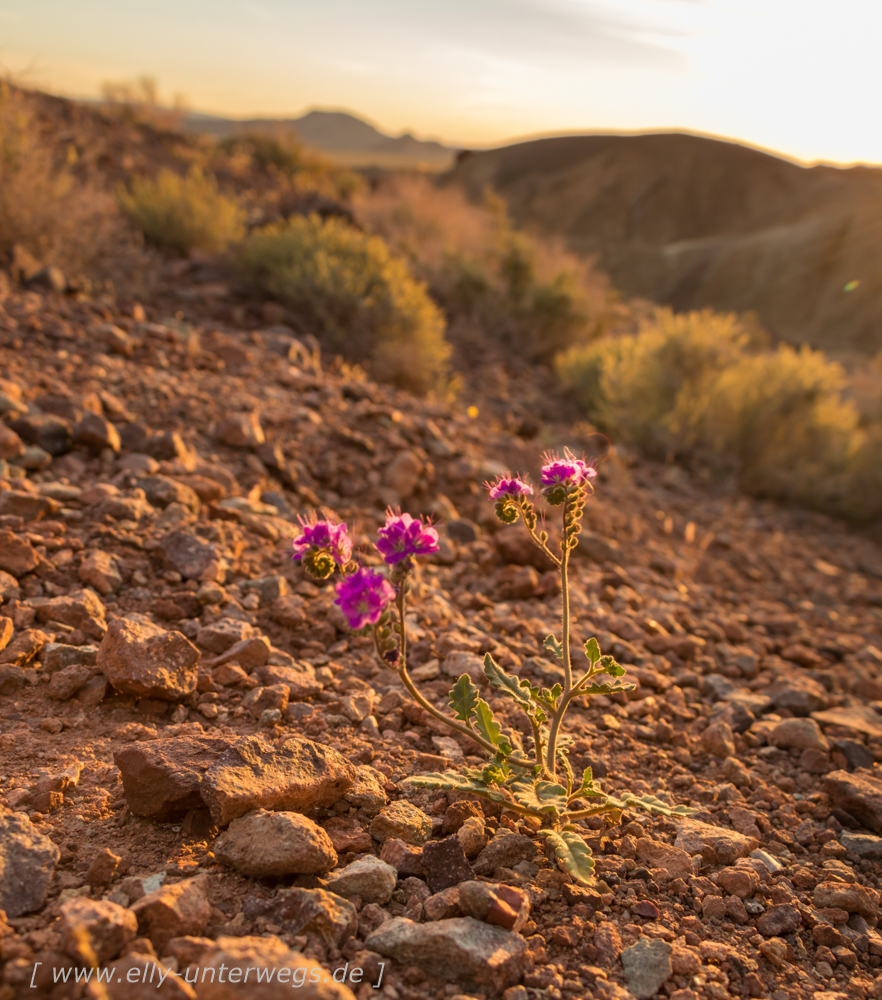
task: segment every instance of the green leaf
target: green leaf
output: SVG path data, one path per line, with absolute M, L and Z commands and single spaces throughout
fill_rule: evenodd
M 620 665 L 612 656 L 606 655 L 600 658 L 600 669 L 611 677 L 616 678 L 623 676 L 626 672 L 625 668 Z
M 513 675 L 508 673 L 496 663 L 489 652 L 484 656 L 484 673 L 491 686 L 507 694 L 524 707 L 531 708 L 530 688 L 529 681 L 520 679 Z
M 590 849 L 581 836 L 573 830 L 565 830 L 558 831 L 539 831 L 546 834 L 546 851 L 562 870 L 579 882 L 588 885 L 593 884 L 594 862 Z
M 534 782 L 521 781 L 512 786 L 512 792 L 515 799 L 520 805 L 538 814 L 544 814 L 559 815 L 567 806 L 567 790 L 559 784 L 542 780 Z
M 563 648 L 561 644 L 553 635 L 548 635 L 543 644 L 545 648 L 552 652 L 559 660 L 563 661 Z
M 594 784 L 592 768 L 588 767 L 583 773 L 582 781 L 579 787 L 572 796 L 573 799 L 578 798 L 602 798 L 606 797 L 606 793 L 598 786 Z
M 484 700 L 479 699 L 475 713 L 475 728 L 503 755 L 512 754 L 512 747 L 509 741 L 501 732 L 501 726 L 495 719 L 489 706 Z
M 625 793 L 619 797 L 623 807 L 632 806 L 638 806 L 646 811 L 669 817 L 687 817 L 695 814 L 696 810 L 684 805 L 671 806 L 658 798 L 649 794 L 639 795 L 632 793 Z
M 467 674 L 462 674 L 449 693 L 450 708 L 454 711 L 456 719 L 469 723 L 474 716 L 479 700 L 479 692 Z
M 422 788 L 453 790 L 478 795 L 499 803 L 506 803 L 510 801 L 510 797 L 500 789 L 489 786 L 484 782 L 478 771 L 478 776 L 461 774 L 451 771 L 440 773 L 430 773 L 405 779 L 403 783 Z
M 594 636 L 585 643 L 585 651 L 588 659 L 592 666 L 600 659 L 601 655 L 600 647 L 596 638 Z

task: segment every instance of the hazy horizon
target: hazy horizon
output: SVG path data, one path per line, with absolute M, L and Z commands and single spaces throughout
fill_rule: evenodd
M 882 85 L 875 71 L 875 40 L 882 25 L 882 7 L 867 0 L 844 0 L 834 9 L 816 0 L 509 0 L 378 0 L 370 5 L 347 0 L 191 0 L 187 5 L 157 0 L 149 8 L 125 0 L 9 0 L 0 13 L 0 64 L 29 84 L 77 98 L 97 97 L 103 82 L 155 76 L 166 99 L 179 92 L 194 111 L 225 117 L 298 117 L 310 109 L 347 111 L 394 135 L 406 132 L 456 147 L 479 148 L 548 135 L 595 133 L 690 132 L 742 143 L 805 163 L 882 163 L 882 136 L 872 127 Z

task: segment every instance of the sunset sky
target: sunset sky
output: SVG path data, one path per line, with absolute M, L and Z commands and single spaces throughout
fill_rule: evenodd
M 166 97 L 179 92 L 194 110 L 238 116 L 296 116 L 313 107 L 351 110 L 393 134 L 406 130 L 463 145 L 496 144 L 515 137 L 554 132 L 685 129 L 735 138 L 805 160 L 882 163 L 881 88 L 878 47 L 882 31 L 882 2 L 873 0 L 493 0 L 136 0 L 0 0 L 0 65 L 27 83 L 71 96 L 97 97 L 102 83 L 152 74 Z

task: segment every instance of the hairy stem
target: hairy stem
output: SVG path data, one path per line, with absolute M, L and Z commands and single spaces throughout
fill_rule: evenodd
M 568 569 L 570 547 L 566 529 L 569 499 L 563 505 L 564 532 L 562 538 L 562 547 L 560 563 L 562 614 L 562 661 L 565 675 L 563 688 L 557 708 L 551 721 L 546 758 L 546 769 L 556 778 L 556 746 L 562 723 L 570 701 L 572 685 L 572 668 L 569 642 L 570 638 L 570 609 L 569 602 Z

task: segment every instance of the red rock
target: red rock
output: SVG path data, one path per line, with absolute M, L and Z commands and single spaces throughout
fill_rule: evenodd
M 757 918 L 756 923 L 757 929 L 764 935 L 768 937 L 776 937 L 791 933 L 799 928 L 802 922 L 799 910 L 789 904 L 781 904 L 771 906 Z
M 200 934 L 207 927 L 211 914 L 211 907 L 205 893 L 202 879 L 192 878 L 166 886 L 136 901 L 131 908 L 137 919 L 139 932 L 151 939 L 158 953 L 163 953 L 164 947 L 172 938 Z
M 93 550 L 85 557 L 78 570 L 78 575 L 81 582 L 93 588 L 100 594 L 105 595 L 116 592 L 122 586 L 122 577 L 115 558 L 108 553 L 98 550 Z
M 8 645 L 12 638 L 14 630 L 13 622 L 11 618 L 4 617 L 0 617 L 0 651 L 4 650 Z
M 154 624 L 133 622 L 125 619 L 115 619 L 111 623 L 98 651 L 98 665 L 111 685 L 118 691 L 144 697 L 178 700 L 196 691 L 199 651 L 181 632 L 167 632 Z
M 104 604 L 93 590 L 87 588 L 64 596 L 55 597 L 38 605 L 36 609 L 37 619 L 41 622 L 59 622 L 77 629 L 88 619 L 103 621 L 105 615 Z
M 522 889 L 503 884 L 492 885 L 476 881 L 464 881 L 459 887 L 458 904 L 462 913 L 489 924 L 497 925 L 514 932 L 520 932 L 529 918 L 530 910 L 530 902 L 528 894 Z
M 119 770 L 129 809 L 136 816 L 168 819 L 204 806 L 200 791 L 203 775 L 230 745 L 229 740 L 183 736 L 128 745 L 114 751 L 113 759 Z
M 7 647 L 0 652 L 0 664 L 11 664 L 21 667 L 31 662 L 39 653 L 48 640 L 47 635 L 40 630 L 29 629 L 19 633 Z
M 138 919 L 132 911 L 115 903 L 104 900 L 94 900 L 84 897 L 73 897 L 60 906 L 59 924 L 64 950 L 72 957 L 87 965 L 96 960 L 102 964 L 116 957 L 125 945 L 137 937 Z
M 18 578 L 33 571 L 40 563 L 39 555 L 31 544 L 9 530 L 0 528 L 0 568 Z
M 200 792 L 217 825 L 222 826 L 239 816 L 258 808 L 305 812 L 314 807 L 334 805 L 355 781 L 355 769 L 332 748 L 301 739 L 291 739 L 278 749 L 263 742 L 258 736 L 240 738 L 220 756 L 205 773 Z
M 870 829 L 878 834 L 882 834 L 882 781 L 875 777 L 864 774 L 850 773 L 844 769 L 828 774 L 824 779 L 824 790 L 831 797 L 834 805 L 850 814 Z

